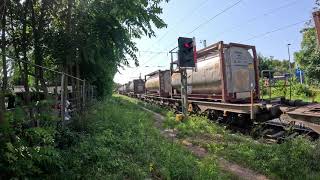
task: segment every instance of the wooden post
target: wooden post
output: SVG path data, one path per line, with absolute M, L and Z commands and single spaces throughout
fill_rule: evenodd
M 61 117 L 63 123 L 65 120 L 65 108 L 66 102 L 65 91 L 64 93 L 65 89 L 65 75 L 66 74 L 62 73 L 61 78 L 61 95 L 60 93 L 61 99 L 61 107 L 60 105 Z
M 187 117 L 188 107 L 188 102 L 187 85 L 187 72 L 186 68 L 182 68 L 180 69 L 181 75 L 181 96 L 182 108 L 182 112 L 185 118 Z

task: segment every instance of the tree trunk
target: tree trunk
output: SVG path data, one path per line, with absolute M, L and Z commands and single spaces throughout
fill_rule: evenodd
M 1 25 L 2 23 L 2 45 L 1 50 L 2 48 L 2 61 L 3 65 L 2 63 L 3 73 L 3 81 L 2 90 L 5 91 L 7 90 L 8 82 L 7 74 L 7 70 L 6 53 L 6 39 L 5 35 L 6 31 L 6 9 L 4 6 L 4 10 Z
M 3 79 L 1 92 L 0 99 L 1 106 L 0 109 L 0 123 L 4 121 L 5 103 L 5 94 L 7 87 L 7 81 L 8 83 L 7 77 L 7 73 L 6 56 L 6 39 L 5 35 L 6 27 L 6 4 L 4 4 L 3 7 L 3 16 L 1 16 L 1 25 L 2 33 L 1 37 L 2 41 L 1 46 L 2 57 L 3 69 Z
M 67 18 L 66 23 L 66 27 L 67 37 L 70 38 L 71 36 L 71 18 L 72 14 L 73 0 L 68 0 Z M 67 52 L 65 60 L 63 64 L 63 72 L 66 74 L 68 74 L 69 65 L 71 61 L 71 57 L 73 49 L 73 47 L 72 47 L 65 52 Z M 65 107 L 66 100 L 68 99 L 68 81 L 69 77 L 67 76 L 65 77 L 64 86 L 64 93 L 62 97 L 64 99 L 62 100 L 63 104 L 62 106 Z M 69 42 L 70 44 L 70 40 L 69 38 Z
M 37 26 L 36 18 L 33 1 L 30 1 L 33 3 L 30 3 L 30 7 L 32 15 L 31 18 L 31 24 L 33 32 L 34 46 L 34 52 L 35 64 L 42 66 L 43 64 L 43 51 L 41 45 L 41 35 L 43 34 L 42 30 L 43 30 L 44 16 L 45 4 L 44 5 L 45 2 L 42 3 L 41 12 L 39 19 L 39 25 Z M 40 80 L 41 88 L 44 92 L 44 96 L 47 97 L 48 91 L 45 83 L 44 76 L 44 72 L 42 68 L 38 67 L 35 68 L 36 82 L 36 88 L 39 89 L 39 82 Z
M 24 80 L 25 98 L 25 104 L 28 105 L 30 104 L 30 94 L 28 78 L 28 69 L 27 46 L 27 36 L 26 32 L 27 24 L 27 18 L 28 8 L 29 0 L 26 0 L 24 10 L 24 15 L 22 21 L 23 26 L 22 31 L 22 45 L 23 59 L 24 63 L 23 64 L 24 76 Z

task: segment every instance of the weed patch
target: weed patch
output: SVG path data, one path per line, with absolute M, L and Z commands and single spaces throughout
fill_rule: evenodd
M 226 130 L 222 127 L 214 123 L 210 123 L 208 119 L 204 117 L 192 116 L 186 121 L 182 122 L 176 122 L 172 113 L 169 113 L 165 122 L 165 126 L 169 128 L 174 128 L 178 129 L 178 137 L 184 138 L 207 149 L 210 155 L 218 157 L 223 157 L 230 160 L 251 168 L 268 175 L 276 179 L 320 179 L 320 166 L 319 162 L 320 158 L 317 148 L 320 148 L 320 142 L 312 142 L 302 137 L 300 137 L 282 144 L 265 144 L 243 135 L 239 134 L 234 134 Z

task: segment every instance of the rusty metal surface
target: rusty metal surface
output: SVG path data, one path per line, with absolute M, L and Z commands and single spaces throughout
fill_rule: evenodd
M 317 39 L 318 47 L 319 49 L 320 41 L 320 11 L 315 11 L 317 12 L 313 12 L 313 17 L 315 24 L 317 35 Z
M 246 114 L 250 114 L 251 110 L 251 105 L 250 103 L 242 104 L 225 103 L 215 102 L 209 102 L 195 101 L 191 101 L 189 102 L 196 105 L 202 110 L 200 111 L 204 111 L 208 109 L 215 110 L 225 111 L 230 112 Z M 253 105 L 254 114 L 257 114 L 260 110 L 261 104 L 257 103 Z
M 189 100 L 188 103 L 191 104 L 198 106 L 201 110 L 201 112 L 203 112 L 210 109 L 211 110 L 215 110 L 231 112 L 238 113 L 246 114 L 250 114 L 251 110 L 251 105 L 250 103 L 242 104 L 227 103 L 215 102 L 208 102 L 192 100 Z M 180 103 L 182 99 L 178 98 L 166 98 L 154 96 L 150 96 L 146 95 L 147 96 L 143 96 L 147 99 L 152 99 L 163 102 Z M 254 106 L 254 113 L 256 114 L 260 112 L 261 108 L 262 105 L 259 103 L 255 103 Z
M 131 93 L 136 94 L 140 94 L 144 93 L 145 89 L 144 88 L 144 81 L 141 79 L 136 79 L 130 82 L 129 83 L 129 87 L 128 91 Z
M 233 93 L 250 92 L 251 88 L 251 84 L 254 88 L 256 84 L 255 81 L 255 73 L 253 57 L 252 56 L 247 49 L 239 47 L 235 47 L 231 46 L 231 47 L 225 50 L 225 64 L 226 74 L 227 92 L 229 93 Z
M 305 116 L 307 118 L 317 118 L 319 121 L 320 123 L 320 104 L 312 104 L 308 105 L 296 108 L 293 110 L 286 113 L 293 117 L 295 116 L 300 117 Z
M 188 86 L 193 88 L 190 90 L 191 94 L 217 94 L 221 95 L 222 88 L 221 85 L 220 61 L 219 57 L 217 53 L 213 53 L 205 57 L 198 59 L 197 67 L 197 71 L 187 70 L 188 78 Z M 172 86 L 176 92 L 180 93 L 181 85 L 181 78 L 180 73 L 176 73 L 172 74 Z
M 288 116 L 286 120 L 292 122 L 300 124 L 306 127 L 308 127 L 320 134 L 320 104 L 311 104 L 305 106 L 299 107 L 292 109 L 290 109 L 287 113 Z
M 307 118 L 303 118 L 303 116 L 292 116 L 288 114 L 282 114 L 280 120 L 281 118 L 281 122 L 287 124 L 299 127 L 300 128 L 306 129 L 307 128 L 311 129 L 317 133 L 320 134 L 320 125 L 319 123 L 315 123 L 310 121 L 312 119 Z
M 146 90 L 150 92 L 158 92 L 160 87 L 159 74 L 156 74 L 152 76 L 147 79 L 145 85 Z
M 190 98 L 195 94 L 209 97 L 211 96 L 215 97 L 220 96 L 223 102 L 228 102 L 229 98 L 234 98 L 238 100 L 250 98 L 251 84 L 253 88 L 258 88 L 257 69 L 257 63 L 253 61 L 256 60 L 247 50 L 253 46 L 233 44 L 226 45 L 221 42 L 197 52 L 198 56 L 197 68 L 196 71 L 188 70 L 188 85 Z M 172 85 L 174 94 L 179 94 L 181 87 L 181 79 L 179 73 L 172 73 Z M 257 89 L 257 95 L 259 92 Z
M 164 70 L 166 71 L 158 71 L 153 73 L 147 78 L 148 74 L 146 77 L 146 81 L 145 84 L 146 92 L 147 94 L 154 93 L 158 94 L 159 96 L 166 97 L 170 95 L 171 91 L 171 75 L 169 70 Z

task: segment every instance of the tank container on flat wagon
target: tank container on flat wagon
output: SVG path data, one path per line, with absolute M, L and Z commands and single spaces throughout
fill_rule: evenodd
M 144 87 L 145 85 L 144 80 L 140 79 L 138 79 L 131 81 L 129 84 L 129 92 L 135 94 L 143 94 L 145 91 L 145 87 Z
M 165 71 L 158 70 L 160 71 L 156 71 L 145 76 L 145 86 L 146 94 L 151 95 L 153 95 L 163 97 L 169 97 L 171 94 L 171 77 L 170 70 L 163 70 Z
M 232 43 L 228 45 L 223 44 L 223 42 L 221 42 L 201 50 L 197 52 L 197 71 L 189 69 L 187 70 L 188 78 L 188 93 L 190 97 L 217 99 L 227 102 L 228 101 L 237 101 L 250 98 L 250 93 L 252 88 L 255 89 L 256 99 L 258 96 L 259 90 L 258 83 L 257 66 L 255 48 L 252 46 L 236 44 Z M 181 80 L 180 73 L 174 73 L 172 76 L 172 86 L 174 94 L 180 94 L 181 84 Z M 248 51 L 252 49 L 252 54 Z

